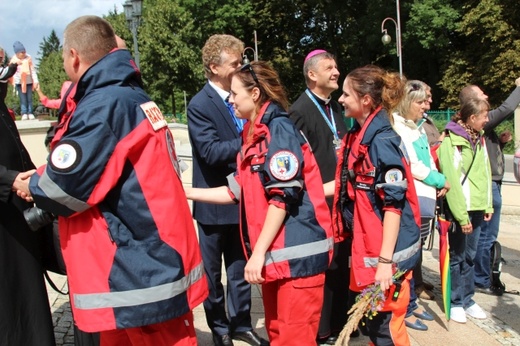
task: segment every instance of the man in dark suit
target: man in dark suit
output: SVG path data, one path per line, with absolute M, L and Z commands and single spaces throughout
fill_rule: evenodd
M 226 177 L 236 171 L 236 158 L 241 146 L 242 121 L 236 118 L 227 103 L 233 73 L 241 64 L 241 57 L 244 47 L 243 42 L 230 35 L 213 35 L 206 42 L 202 50 L 202 57 L 205 74 L 208 81 L 201 91 L 190 101 L 187 112 L 188 128 L 193 154 L 193 187 L 205 188 L 227 185 Z M 244 280 L 244 269 L 246 262 L 240 237 L 238 207 L 234 205 L 217 205 L 193 202 L 193 216 L 198 221 L 199 239 L 205 269 L 210 289 L 210 293 L 204 304 L 207 322 L 212 332 L 215 345 L 233 346 L 232 339 L 242 340 L 252 345 L 268 345 L 268 342 L 258 336 L 252 328 L 250 312 L 251 304 L 251 285 Z M 222 256 L 227 276 L 227 306 L 229 318 L 226 314 L 226 304 L 224 291 L 221 280 Z
M 324 50 L 314 50 L 305 57 L 303 69 L 307 88 L 294 103 L 289 110 L 290 116 L 297 128 L 302 131 L 310 144 L 319 167 L 323 182 L 331 181 L 335 179 L 337 156 L 340 146 L 341 140 L 347 132 L 347 128 L 344 122 L 340 104 L 331 98 L 331 93 L 338 89 L 339 72 L 334 56 Z M 345 240 L 335 244 L 333 258 L 329 268 L 325 273 L 326 277 L 324 292 L 324 300 L 317 339 L 318 344 L 334 345 L 347 319 L 349 288 L 349 270 L 350 240 Z M 327 204 L 332 212 L 332 198 L 327 198 Z

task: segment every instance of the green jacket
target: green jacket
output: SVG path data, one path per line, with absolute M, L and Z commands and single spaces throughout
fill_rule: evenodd
M 466 132 L 461 126 L 454 122 L 449 122 L 446 127 L 448 131 L 449 135 L 446 136 L 438 150 L 440 169 L 450 183 L 451 187 L 446 196 L 447 201 L 451 212 L 455 220 L 461 225 L 466 225 L 470 223 L 468 211 L 482 211 L 486 213 L 493 213 L 492 200 L 491 173 L 490 164 L 484 140 L 481 136 L 475 146 L 472 145 Z M 468 176 L 463 185 L 461 184 L 469 168 Z M 474 156 L 473 166 L 471 164 Z

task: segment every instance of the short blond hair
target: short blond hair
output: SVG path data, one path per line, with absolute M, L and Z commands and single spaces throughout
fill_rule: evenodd
M 411 108 L 413 103 L 418 101 L 421 102 L 425 101 L 427 99 L 426 84 L 418 80 L 411 80 L 406 82 L 405 87 L 405 91 L 404 96 L 401 100 L 399 104 L 397 105 L 396 110 L 402 117 L 406 119 L 410 119 L 411 113 L 410 115 Z
M 222 34 L 217 34 L 211 36 L 206 42 L 202 50 L 202 58 L 204 70 L 205 77 L 209 79 L 211 78 L 213 74 L 210 68 L 210 64 L 215 64 L 219 65 L 222 63 L 221 58 L 221 53 L 225 52 L 229 54 L 237 54 L 242 55 L 244 48 L 244 43 L 240 40 L 232 35 Z
M 114 31 L 109 22 L 102 18 L 97 16 L 87 15 L 76 19 L 67 25 L 64 32 L 64 40 L 63 47 L 65 51 L 75 49 L 84 62 L 91 65 L 98 61 L 112 50 L 117 47 L 117 44 Z

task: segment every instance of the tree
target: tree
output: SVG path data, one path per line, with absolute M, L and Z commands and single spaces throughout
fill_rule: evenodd
M 359 8 L 366 8 L 365 2 L 349 1 L 319 1 L 287 0 L 277 1 L 272 0 L 254 3 L 255 22 L 258 33 L 260 54 L 261 58 L 272 62 L 288 92 L 290 100 L 294 100 L 306 88 L 302 71 L 304 58 L 311 51 L 318 48 L 325 49 L 336 55 L 342 76 L 346 73 L 346 66 L 353 66 L 349 62 L 360 57 L 355 54 L 349 54 L 348 50 L 357 39 L 358 33 L 350 27 L 353 18 L 351 13 L 358 13 Z M 349 40 L 343 40 L 342 36 L 352 34 Z M 351 6 L 355 2 L 359 7 Z
M 124 40 L 130 52 L 133 52 L 133 39 L 132 34 L 129 29 L 127 25 L 126 20 L 124 13 L 118 13 L 116 8 L 114 6 L 114 10 L 110 10 L 107 15 L 103 17 L 106 20 L 111 24 L 116 34 Z
M 60 98 L 60 93 L 63 82 L 69 79 L 63 67 L 62 51 L 51 52 L 41 60 L 38 71 L 40 86 L 40 88 L 45 95 L 52 99 L 55 98 Z
M 147 91 L 165 113 L 176 113 L 178 100 L 182 100 L 183 91 L 193 95 L 198 88 L 202 81 L 202 69 L 200 65 L 200 25 L 194 21 L 191 14 L 179 5 L 178 1 L 158 0 L 145 8 L 144 16 L 139 35 L 139 44 L 141 60 L 141 69 Z
M 494 106 L 499 105 L 511 91 L 515 80 L 520 74 L 520 57 L 517 53 L 520 49 L 520 33 L 518 29 L 518 18 L 515 19 L 506 14 L 501 0 L 483 0 L 481 1 L 467 1 L 462 8 L 463 14 L 461 19 L 457 24 L 457 45 L 452 55 L 446 57 L 446 67 L 444 75 L 440 83 L 446 94 L 444 106 L 452 106 L 458 104 L 458 94 L 461 88 L 468 84 L 476 84 L 482 87 L 490 97 L 490 103 Z
M 306 88 L 302 72 L 303 60 L 309 51 L 319 48 L 335 53 L 341 74 L 340 83 L 350 70 L 368 64 L 375 64 L 390 70 L 397 70 L 396 43 L 386 46 L 381 43 L 381 23 L 386 16 L 396 18 L 396 1 L 332 0 L 271 0 L 257 1 L 247 0 L 239 2 L 227 0 L 148 0 L 143 3 L 142 23 L 138 30 L 141 70 L 147 91 L 166 113 L 176 113 L 183 100 L 183 91 L 187 93 L 188 101 L 204 84 L 201 60 L 201 49 L 209 36 L 219 33 L 231 34 L 243 40 L 246 46 L 254 47 L 254 31 L 258 39 L 258 55 L 260 59 L 270 61 L 279 74 L 292 101 Z M 514 79 L 520 75 L 520 8 L 515 0 L 415 0 L 400 2 L 404 75 L 408 78 L 423 80 L 433 88 L 435 106 L 456 107 L 458 91 L 468 83 L 482 85 L 494 105 L 503 100 L 511 90 Z M 132 34 L 127 27 L 125 17 L 114 8 L 105 18 L 112 24 L 117 34 L 125 40 L 130 51 L 133 52 Z M 52 33 L 42 44 L 41 49 L 52 50 Z M 385 26 L 395 43 L 393 23 L 387 22 Z M 338 98 L 339 91 L 332 96 Z
M 406 60 L 411 62 L 407 65 L 407 77 L 414 79 L 419 79 L 425 82 L 432 88 L 434 104 L 434 108 L 440 104 L 443 98 L 444 91 L 438 84 L 443 75 L 443 66 L 449 67 L 458 60 L 453 55 L 456 43 L 455 34 L 457 23 L 461 19 L 460 7 L 456 7 L 448 0 L 428 0 L 416 1 L 411 4 L 408 18 L 405 22 L 403 33 L 403 40 L 406 46 Z M 450 65 L 445 65 L 447 57 Z
M 49 55 L 54 52 L 58 52 L 62 49 L 61 44 L 59 39 L 54 29 L 53 29 L 50 34 L 47 38 L 44 37 L 42 42 L 40 43 L 39 47 L 39 51 L 38 53 L 40 57 L 38 61 L 39 63 Z
M 205 82 L 201 56 L 201 51 L 206 41 L 211 35 L 218 34 L 230 34 L 244 41 L 245 46 L 254 47 L 254 37 L 253 33 L 256 28 L 256 22 L 251 0 L 237 2 L 228 0 L 178 0 L 179 5 L 183 10 L 192 20 L 196 30 L 193 34 L 186 32 L 187 37 L 191 36 L 188 42 L 186 42 L 192 51 L 191 60 L 192 75 L 193 79 L 186 79 L 182 74 L 178 86 L 187 92 L 188 102 L 203 86 Z

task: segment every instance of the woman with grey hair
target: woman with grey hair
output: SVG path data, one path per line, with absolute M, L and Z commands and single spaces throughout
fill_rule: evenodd
M 421 215 L 421 237 L 423 241 L 428 236 L 435 213 L 436 199 L 445 195 L 450 186 L 444 175 L 438 172 L 430 152 L 427 136 L 421 125 L 424 120 L 423 116 L 426 106 L 427 95 L 425 84 L 419 81 L 410 80 L 406 83 L 404 97 L 393 114 L 394 129 L 401 137 L 407 152 L 416 191 L 418 196 Z M 420 320 L 434 320 L 433 316 L 417 305 L 417 296 L 414 288 L 415 280 L 411 279 L 410 299 L 405 320 L 406 326 L 413 329 L 426 331 L 428 327 Z M 420 270 L 421 262 L 420 260 L 414 270 Z

